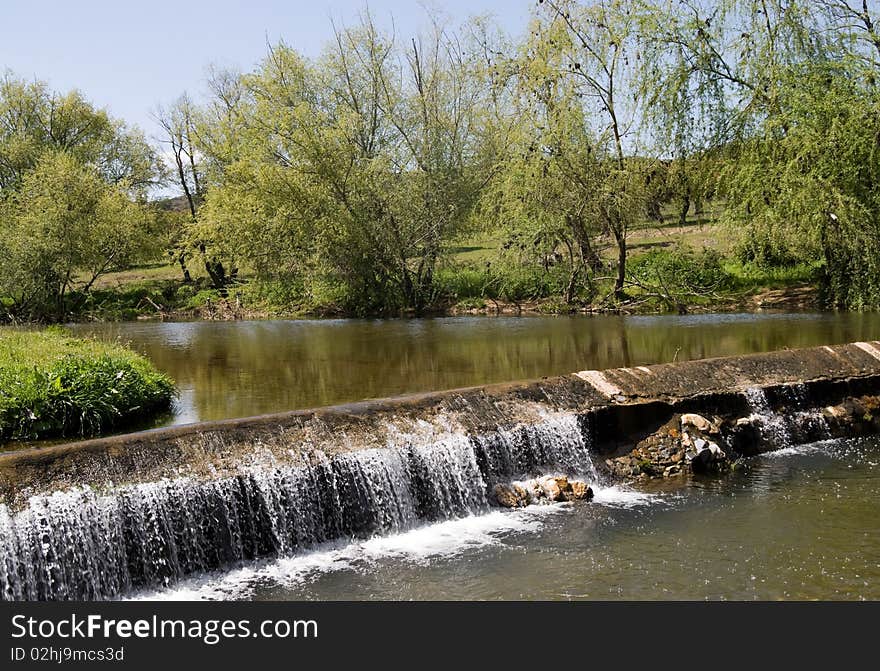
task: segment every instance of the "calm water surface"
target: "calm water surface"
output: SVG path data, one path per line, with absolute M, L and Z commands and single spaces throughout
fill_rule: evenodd
M 718 315 L 625 317 L 603 316 L 495 318 L 469 317 L 411 320 L 298 320 L 286 321 L 84 324 L 71 326 L 73 332 L 126 342 L 145 354 L 177 381 L 181 396 L 172 416 L 161 419 L 164 424 L 245 416 L 401 394 L 570 373 L 579 370 L 638 365 L 880 338 L 880 315 L 838 314 L 724 314 Z

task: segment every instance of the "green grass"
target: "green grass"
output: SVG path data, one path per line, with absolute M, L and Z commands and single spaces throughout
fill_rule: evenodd
M 752 263 L 743 263 L 737 260 L 727 260 L 723 265 L 726 272 L 738 279 L 741 288 L 767 288 L 774 289 L 815 283 L 821 270 L 821 264 L 802 263 L 785 266 L 774 266 L 770 267 Z
M 58 436 L 92 436 L 143 421 L 169 408 L 175 393 L 173 382 L 142 356 L 122 346 L 68 336 L 57 328 L 44 331 L 25 331 L 9 330 L 0 332 L 0 439 L 28 439 Z

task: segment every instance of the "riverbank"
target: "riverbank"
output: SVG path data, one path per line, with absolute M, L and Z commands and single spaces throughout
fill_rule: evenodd
M 0 440 L 92 436 L 112 430 L 134 426 L 155 415 L 169 409 L 175 392 L 171 379 L 159 371 L 144 357 L 125 347 L 88 338 L 74 338 L 59 330 L 37 331 L 7 331 L 0 332 Z
M 393 314 L 364 314 L 330 303 L 285 302 L 269 287 L 247 280 L 228 288 L 226 297 L 203 281 L 185 282 L 174 279 L 127 279 L 139 275 L 127 270 L 117 284 L 106 284 L 97 288 L 79 310 L 68 315 L 68 322 L 106 322 L 152 320 L 180 321 L 185 320 L 225 321 L 271 319 L 378 317 L 416 317 L 413 310 L 403 310 Z M 441 317 L 465 315 L 549 315 L 598 314 L 638 315 L 755 312 L 773 310 L 798 311 L 821 311 L 820 290 L 815 286 L 796 279 L 790 282 L 762 281 L 739 281 L 723 292 L 703 297 L 673 298 L 633 291 L 625 300 L 576 301 L 564 302 L 557 296 L 526 297 L 519 300 L 477 293 L 463 297 L 448 292 L 420 316 Z

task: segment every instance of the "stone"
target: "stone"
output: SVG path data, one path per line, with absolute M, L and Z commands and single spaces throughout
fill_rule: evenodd
M 664 469 L 663 474 L 664 479 L 672 476 L 677 475 L 681 473 L 681 468 L 679 464 L 674 464 Z
M 708 445 L 708 441 L 701 439 L 696 439 L 694 442 L 694 447 L 697 454 L 703 451 Z
M 746 417 L 741 417 L 743 418 L 738 418 L 735 423 L 736 426 L 739 427 L 751 425 L 752 421 L 750 418 Z
M 532 502 L 532 496 L 528 489 L 527 489 L 518 483 L 513 483 L 511 486 L 518 499 L 523 506 L 528 505 Z
M 703 433 L 708 434 L 715 434 L 719 433 L 719 427 L 717 426 L 701 415 L 693 413 L 687 413 L 682 415 L 680 420 L 682 427 L 691 426 Z
M 504 484 L 496 484 L 493 489 L 493 498 L 500 506 L 508 508 L 514 508 L 521 507 L 521 500 L 512 486 Z
M 578 480 L 573 480 L 571 483 L 571 492 L 573 500 L 584 500 L 588 501 L 592 500 L 594 494 L 592 488 L 585 482 Z
M 841 406 L 829 406 L 823 409 L 823 413 L 830 417 L 835 419 L 839 419 L 847 416 L 847 412 L 845 407 Z
M 716 443 L 708 443 L 691 459 L 690 463 L 692 471 L 696 473 L 702 473 L 723 470 L 723 463 L 726 459 L 726 455 Z
M 546 498 L 551 501 L 555 502 L 563 500 L 563 492 L 558 483 L 556 478 L 552 477 L 544 477 L 539 480 L 540 487 L 543 491 Z

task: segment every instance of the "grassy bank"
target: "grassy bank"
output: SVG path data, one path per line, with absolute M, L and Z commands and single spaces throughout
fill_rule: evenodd
M 45 331 L 0 331 L 0 439 L 28 439 L 61 436 L 91 436 L 141 422 L 169 407 L 175 393 L 172 381 L 154 368 L 147 359 L 124 347 L 91 340 L 74 338 L 54 329 Z

